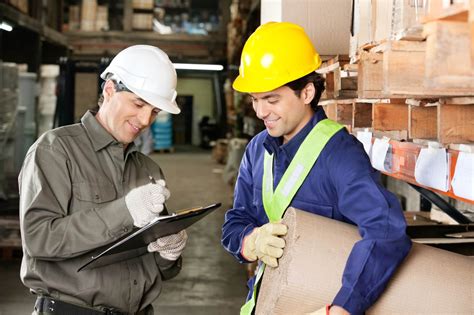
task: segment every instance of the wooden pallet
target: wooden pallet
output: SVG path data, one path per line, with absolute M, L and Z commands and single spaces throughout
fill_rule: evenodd
M 166 148 L 154 149 L 155 154 L 156 153 L 173 153 L 175 152 L 175 148 L 173 147 L 168 147 L 170 148 Z

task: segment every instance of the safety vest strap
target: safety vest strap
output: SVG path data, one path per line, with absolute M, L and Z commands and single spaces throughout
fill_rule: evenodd
M 273 187 L 273 156 L 265 151 L 263 176 L 262 183 L 262 196 L 264 208 L 270 222 L 274 222 L 279 221 L 304 181 L 326 144 L 336 132 L 343 128 L 343 126 L 335 122 L 328 119 L 324 119 L 316 124 L 301 145 L 274 192 Z M 257 286 L 261 279 L 265 268 L 265 264 L 261 263 L 258 268 L 251 298 L 241 307 L 240 315 L 251 315 L 256 303 Z
M 344 126 L 328 119 L 319 122 L 311 131 L 302 143 L 275 190 L 273 192 L 273 156 L 265 151 L 264 164 L 262 197 L 265 211 L 268 217 L 270 222 L 275 222 L 281 219 L 284 213 L 309 173 L 324 147 L 333 135 Z

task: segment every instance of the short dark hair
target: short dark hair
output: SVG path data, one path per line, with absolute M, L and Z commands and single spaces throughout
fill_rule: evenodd
M 321 95 L 325 89 L 325 80 L 322 76 L 315 72 L 312 72 L 300 78 L 290 82 L 284 85 L 292 89 L 299 98 L 300 95 L 303 88 L 309 83 L 313 83 L 316 91 L 313 99 L 311 102 L 311 107 L 315 112 L 318 108 L 318 105 Z
M 133 92 L 126 87 L 123 83 L 119 82 L 114 79 L 110 79 L 114 84 L 115 90 L 118 92 L 125 91 L 133 93 Z M 110 78 L 107 78 L 101 85 L 101 93 L 98 100 L 98 105 L 99 107 L 103 104 L 104 98 L 102 93 L 107 80 Z

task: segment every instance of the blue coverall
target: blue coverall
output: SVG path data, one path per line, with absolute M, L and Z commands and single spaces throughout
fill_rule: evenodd
M 361 143 L 343 128 L 331 138 L 292 201 L 290 206 L 357 226 L 362 239 L 355 244 L 348 259 L 343 275 L 342 286 L 332 303 L 342 307 L 352 314 L 363 314 L 380 296 L 398 266 L 408 253 L 412 244 L 406 233 L 406 223 L 398 199 L 380 185 L 380 173 L 373 169 Z M 287 143 L 283 144 L 281 138 L 271 137 L 265 129 L 253 138 L 247 147 L 241 163 L 235 189 L 234 207 L 226 213 L 222 239 L 223 246 L 242 263 L 248 262 L 241 255 L 242 241 L 253 229 L 269 222 L 262 203 L 262 185 L 264 150 L 274 154 L 274 189 L 278 184 L 303 140 L 320 120 L 327 118 L 320 106 L 309 123 Z M 254 278 L 248 282 L 252 292 Z

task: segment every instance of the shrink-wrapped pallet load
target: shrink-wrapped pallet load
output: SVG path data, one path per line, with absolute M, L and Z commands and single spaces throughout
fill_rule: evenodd
M 277 268 L 266 268 L 257 301 L 256 314 L 305 314 L 319 309 L 325 305 L 331 303 L 341 286 L 341 280 L 346 261 L 354 244 L 360 239 L 357 229 L 350 225 L 289 207 L 282 222 L 288 226 L 288 233 L 285 237 L 286 248 Z M 474 314 L 474 259 L 447 251 L 419 244 L 414 244 L 412 249 L 389 283 L 383 294 L 376 303 L 368 310 L 366 314 L 414 314 Z

